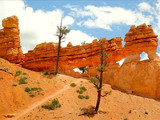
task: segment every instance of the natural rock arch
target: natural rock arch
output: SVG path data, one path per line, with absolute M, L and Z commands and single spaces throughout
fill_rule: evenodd
M 129 31 L 125 36 L 125 38 L 124 40 L 126 43 L 123 49 L 124 49 L 124 52 L 126 52 L 126 58 L 124 62 L 125 63 L 131 62 L 134 61 L 140 61 L 140 55 L 143 51 L 144 52 L 148 55 L 149 60 L 159 60 L 159 56 L 156 54 L 158 43 L 158 35 L 155 34 L 151 26 L 152 25 L 141 24 L 143 25 L 140 25 L 136 27 L 134 26 L 136 25 L 131 26 L 130 30 Z

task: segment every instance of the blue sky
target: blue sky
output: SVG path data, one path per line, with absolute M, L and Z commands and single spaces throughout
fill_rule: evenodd
M 88 5 L 91 5 L 99 7 L 106 6 L 116 7 L 120 7 L 131 10 L 136 10 L 139 3 L 146 2 L 152 5 L 153 5 L 154 2 L 151 0 L 43 0 L 45 1 L 39 0 L 26 0 L 25 4 L 26 3 L 29 7 L 30 6 L 35 10 L 41 9 L 45 11 L 49 11 L 55 9 L 60 9 L 64 11 L 64 16 L 66 15 L 70 15 L 70 10 L 64 6 L 69 5 L 74 6 L 78 8 L 82 8 Z M 112 31 L 108 30 L 105 30 L 101 28 L 89 28 L 81 26 L 79 26 L 75 24 L 72 25 L 68 27 L 71 29 L 81 30 L 90 35 L 92 35 L 96 37 L 96 38 L 100 38 L 105 37 L 108 39 L 110 39 L 117 36 L 120 37 L 124 38 L 125 37 L 125 33 L 127 33 L 130 27 L 128 24 L 127 26 L 122 24 L 116 25 L 112 25 Z M 80 21 L 82 20 L 84 20 L 80 18 L 81 19 L 75 19 L 75 23 Z M 87 18 L 84 19 L 85 21 Z
M 159 35 L 160 29 L 160 0 L 2 0 L 0 3 L 0 18 L 1 20 L 9 16 L 14 15 L 18 16 L 19 20 L 19 24 L 21 35 L 20 34 L 22 48 L 25 53 L 29 50 L 33 49 L 37 44 L 44 42 L 57 42 L 57 37 L 53 35 L 56 31 L 56 25 L 60 24 L 60 19 L 63 14 L 63 23 L 71 29 L 71 32 L 67 36 L 65 42 L 62 44 L 64 48 L 67 44 L 70 40 L 74 45 L 80 45 L 84 41 L 90 43 L 93 39 L 97 38 L 99 39 L 105 37 L 108 39 L 115 37 L 121 37 L 124 39 L 125 35 L 128 31 L 131 25 L 135 24 L 136 25 L 142 24 L 144 23 L 151 24 L 155 32 L 155 33 Z M 158 53 L 160 53 L 160 47 L 158 47 Z M 143 53 L 142 58 L 146 57 Z M 1 22 L 0 27 L 2 27 Z

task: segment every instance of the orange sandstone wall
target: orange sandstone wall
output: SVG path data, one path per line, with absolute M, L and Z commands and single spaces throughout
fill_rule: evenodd
M 159 58 L 156 54 L 156 52 L 158 44 L 158 37 L 154 32 L 151 26 L 149 25 L 143 24 L 138 26 L 137 27 L 133 25 L 125 36 L 126 36 L 124 40 L 126 43 L 124 47 L 122 47 L 122 39 L 119 37 L 114 38 L 110 40 L 106 40 L 105 38 L 101 39 L 104 45 L 104 50 L 111 55 L 107 60 L 109 62 L 108 71 L 103 74 L 105 74 L 103 79 L 105 83 L 112 83 L 114 75 L 114 72 L 120 67 L 118 63 L 115 63 L 126 57 L 124 63 L 126 63 L 140 60 L 140 55 L 143 51 L 147 53 L 150 60 L 159 60 Z M 98 42 L 98 40 L 93 40 L 92 44 L 88 44 L 81 46 L 72 46 L 72 43 L 69 43 L 66 48 L 61 48 L 59 64 L 59 73 L 63 73 L 75 77 L 93 76 L 97 73 L 96 68 L 98 64 L 99 66 L 100 60 L 98 59 L 100 52 L 100 46 Z M 40 71 L 55 71 L 56 62 L 57 50 L 57 44 L 53 43 L 44 43 L 37 45 L 34 49 L 34 50 L 29 51 L 25 56 L 23 67 L 33 70 Z M 73 71 L 74 68 L 84 67 L 82 66 L 88 66 L 89 70 L 89 72 L 84 74 L 80 74 Z
M 2 25 L 4 28 L 0 30 L 0 57 L 5 59 L 13 63 L 18 63 L 22 62 L 23 58 L 23 53 L 21 49 L 20 42 L 20 36 L 19 38 L 20 31 L 18 27 L 18 18 L 16 16 L 12 16 L 10 17 L 9 17 L 5 19 L 3 19 L 2 24 Z
M 115 87 L 130 93 L 139 94 L 137 95 L 145 96 L 149 97 L 156 98 L 160 99 L 160 61 L 146 60 L 144 61 L 137 61 L 129 63 L 124 64 L 118 69 L 114 73 L 114 78 L 113 78 L 111 83 L 112 87 Z
M 108 71 L 104 72 L 104 79 L 103 77 L 104 82 L 121 89 L 127 91 L 135 93 L 135 94 L 144 95 L 155 98 L 160 98 L 159 92 L 160 92 L 160 75 L 159 71 L 160 65 L 160 59 L 156 53 L 158 44 L 158 36 L 154 32 L 151 25 L 142 24 L 136 27 L 135 25 L 131 26 L 130 30 L 125 36 L 124 42 L 126 42 L 124 47 L 122 47 L 122 40 L 119 36 L 110 40 L 106 40 L 105 38 L 101 39 L 104 45 L 104 50 L 111 55 L 107 60 L 109 62 Z M 0 30 L 0 57 L 8 60 L 13 63 L 21 63 L 23 67 L 31 70 L 40 71 L 55 71 L 57 52 L 57 43 L 44 43 L 37 45 L 34 49 L 29 51 L 24 55 L 23 55 L 20 44 L 20 36 L 19 38 L 20 31 L 18 27 L 18 19 L 15 15 L 2 20 L 4 28 Z M 72 46 L 72 43 L 69 43 L 66 48 L 61 48 L 60 54 L 59 67 L 59 73 L 63 73 L 75 77 L 88 77 L 89 75 L 93 76 L 97 73 L 96 66 L 99 65 L 100 61 L 98 58 L 100 53 L 100 46 L 99 41 L 95 39 L 91 44 L 87 44 L 82 46 Z M 75 68 L 83 67 L 88 65 L 89 72 L 82 74 L 77 73 L 72 70 Z M 140 62 L 140 55 L 143 51 L 148 54 L 149 60 Z M 121 60 L 121 59 L 125 58 L 124 64 L 120 67 L 116 62 Z
M 155 34 L 151 26 L 152 25 L 141 24 L 143 25 L 140 25 L 136 27 L 135 25 L 131 26 L 130 30 L 129 31 L 125 36 L 125 38 L 124 40 L 126 43 L 123 49 L 123 50 L 125 53 L 127 57 L 126 58 L 124 62 L 125 63 L 131 62 L 132 61 L 139 61 L 140 59 L 140 55 L 143 51 L 148 54 L 149 59 L 152 60 L 156 60 L 156 59 L 158 60 L 159 58 L 156 53 L 158 44 L 158 35 Z
M 89 68 L 89 69 L 97 66 L 100 62 L 98 58 L 100 53 L 100 45 L 97 40 L 92 40 L 94 41 L 90 44 L 88 44 L 81 46 L 72 46 L 71 42 L 70 44 L 69 42 L 68 47 L 64 48 L 61 48 L 60 54 L 59 67 L 59 72 L 62 73 L 70 75 L 79 77 L 83 75 L 78 74 L 80 73 L 76 73 L 72 70 L 75 68 L 86 66 L 90 67 Z M 53 43 L 44 43 L 37 45 L 34 49 L 34 50 L 29 51 L 25 56 L 23 67 L 34 70 L 39 71 L 54 71 L 55 69 L 57 53 L 57 44 Z M 121 40 L 122 42 L 122 39 L 118 37 L 110 40 L 106 40 L 105 38 L 101 39 L 102 40 L 104 45 L 104 49 L 107 53 L 112 54 L 109 58 L 108 60 L 110 65 L 109 68 L 119 68 L 119 64 L 117 63 L 116 62 L 124 58 L 124 57 L 121 53 L 122 45 Z M 86 74 L 83 74 L 84 77 Z M 87 75 L 89 74 L 91 73 L 88 73 Z

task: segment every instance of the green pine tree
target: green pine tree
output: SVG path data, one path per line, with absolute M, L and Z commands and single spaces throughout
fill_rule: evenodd
M 96 70 L 101 73 L 99 74 L 101 75 L 96 74 L 95 77 L 90 77 L 91 82 L 93 83 L 96 88 L 98 93 L 97 97 L 97 101 L 95 109 L 95 113 L 97 113 L 98 112 L 101 99 L 101 94 L 102 86 L 103 72 L 107 70 L 106 67 L 108 66 L 108 62 L 105 60 L 111 55 L 109 54 L 108 54 L 104 51 L 103 46 L 102 40 L 99 41 L 101 49 L 100 52 L 100 64 L 101 65 L 97 66 Z

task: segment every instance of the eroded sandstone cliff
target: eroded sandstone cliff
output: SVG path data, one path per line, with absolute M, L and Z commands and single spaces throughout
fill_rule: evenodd
M 73 69 L 75 68 L 87 66 L 89 67 L 89 69 L 96 66 L 100 62 L 98 58 L 99 57 L 100 49 L 100 45 L 97 40 L 94 40 L 93 43 L 84 45 L 82 46 L 72 46 L 71 43 L 68 44 L 66 48 L 61 48 L 60 54 L 59 65 L 59 72 L 71 75 L 76 76 L 76 73 L 78 76 L 82 76 L 79 74 L 74 72 Z M 32 50 L 25 54 L 25 58 L 24 62 L 23 67 L 34 70 L 39 71 L 54 71 L 55 69 L 56 60 L 57 52 L 57 44 L 53 43 L 43 43 L 39 45 L 38 45 Z M 107 53 L 112 54 L 110 58 L 109 56 L 108 62 L 109 61 L 110 68 L 118 68 L 119 66 L 118 62 L 117 64 L 116 62 L 122 59 L 123 57 L 120 53 L 120 52 L 122 48 L 122 42 L 121 44 L 122 39 L 118 37 L 113 39 L 109 40 L 104 39 L 106 38 L 100 39 L 103 41 L 104 45 L 104 49 Z
M 125 36 L 125 40 L 124 38 L 125 44 L 122 48 L 122 38 L 118 37 L 108 40 L 106 38 L 100 39 L 103 43 L 104 49 L 107 53 L 112 55 L 106 60 L 109 62 L 108 71 L 104 72 L 103 82 L 108 83 L 118 88 L 135 93 L 140 95 L 144 95 L 149 96 L 155 98 L 160 98 L 159 94 L 160 80 L 159 72 L 160 72 L 160 62 L 158 55 L 156 54 L 158 43 L 158 35 L 155 34 L 151 26 L 151 25 L 142 24 L 136 27 L 135 25 L 131 26 L 129 32 Z M 2 24 L 4 28 L 0 30 L 0 57 L 8 60 L 14 63 L 21 63 L 23 67 L 31 70 L 40 71 L 55 71 L 56 62 L 57 54 L 57 48 L 58 44 L 53 42 L 49 43 L 44 43 L 37 45 L 34 49 L 29 51 L 23 56 L 20 44 L 20 36 L 19 38 L 20 31 L 18 27 L 18 18 L 14 15 L 3 20 L 3 24 Z M 73 46 L 70 41 L 66 48 L 61 48 L 60 54 L 59 65 L 59 73 L 66 74 L 75 77 L 84 77 L 93 76 L 97 73 L 96 68 L 98 64 L 99 66 L 100 60 L 98 59 L 100 52 L 100 44 L 96 38 L 92 43 L 79 46 Z M 85 67 L 86 65 L 88 68 L 88 73 L 80 74 L 73 71 L 74 68 Z M 147 53 L 148 57 L 149 57 L 149 61 L 144 61 L 140 62 L 140 54 L 143 52 Z M 125 61 L 121 67 L 119 65 L 117 62 L 125 58 Z
M 126 91 L 127 92 L 134 93 L 140 95 L 156 98 L 160 98 L 160 62 L 158 61 L 148 60 L 144 60 L 146 61 L 140 61 L 123 64 L 114 74 L 114 78 L 112 82 L 111 81 L 111 85 Z
M 156 59 L 158 60 L 159 58 L 156 53 L 158 44 L 158 35 L 155 34 L 151 26 L 152 25 L 141 24 L 143 25 L 140 25 L 136 27 L 135 25 L 131 26 L 130 30 L 129 31 L 125 36 L 125 38 L 124 40 L 126 43 L 123 49 L 123 50 L 125 53 L 127 57 L 126 58 L 124 62 L 125 63 L 133 61 L 139 61 L 140 59 L 140 54 L 143 52 L 147 53 L 149 59 L 152 60 L 156 60 Z
M 0 30 L 0 57 L 6 59 L 11 62 L 14 63 L 18 63 L 22 62 L 23 58 L 23 53 L 21 49 L 20 42 L 20 36 L 19 38 L 20 31 L 18 25 L 18 18 L 16 16 L 13 16 L 9 17 L 5 19 L 3 19 L 2 24 L 2 25 L 4 28 Z

